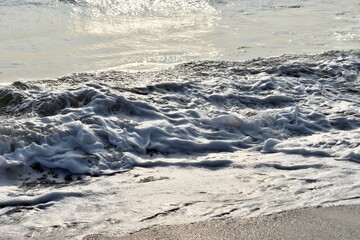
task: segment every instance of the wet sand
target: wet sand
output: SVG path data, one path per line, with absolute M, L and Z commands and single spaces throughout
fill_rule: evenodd
M 124 236 L 109 236 L 98 234 L 84 236 L 84 240 L 98 240 L 102 239 L 121 240 L 166 239 L 171 240 L 188 239 L 293 239 L 291 240 L 302 239 L 359 239 L 360 233 L 360 205 L 351 205 L 349 206 L 326 207 L 310 208 L 293 210 L 271 215 L 245 219 L 224 219 L 214 220 L 190 224 L 165 226 L 156 226 L 149 228 Z

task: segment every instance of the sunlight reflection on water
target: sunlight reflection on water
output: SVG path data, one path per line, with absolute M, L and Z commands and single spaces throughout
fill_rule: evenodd
M 251 1 L 247 0 L 101 0 L 46 0 L 20 1 L 6 0 L 1 6 L 0 25 L 0 82 L 34 78 L 54 78 L 68 73 L 118 67 L 136 69 L 148 68 L 198 59 L 231 60 L 242 60 L 250 58 L 273 56 L 289 53 L 314 53 L 330 50 L 359 48 L 360 44 L 360 18 L 359 14 L 360 6 L 357 0 L 334 1 L 302 0 Z

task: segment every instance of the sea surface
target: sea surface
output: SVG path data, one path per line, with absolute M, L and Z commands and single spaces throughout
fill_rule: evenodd
M 230 217 L 254 217 L 296 208 L 360 203 L 360 96 L 359 3 L 355 1 L 207 1 L 203 0 L 143 1 L 90 0 L 46 1 L 0 1 L 0 61 L 2 86 L 0 92 L 0 239 L 79 239 L 90 233 L 124 234 L 157 224 L 178 224 Z
M 163 68 L 169 65 L 191 60 L 244 60 L 257 57 L 276 56 L 287 53 L 318 53 L 329 50 L 345 50 L 360 46 L 360 6 L 358 0 L 345 0 L 341 1 L 327 0 L 218 0 L 0 0 L 0 83 L 18 80 L 41 79 L 53 79 L 70 73 L 114 68 L 138 70 Z

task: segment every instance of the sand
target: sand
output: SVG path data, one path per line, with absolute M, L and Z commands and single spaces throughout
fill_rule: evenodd
M 163 226 L 156 226 L 146 229 L 124 236 L 88 235 L 83 240 L 90 240 L 111 239 L 124 240 L 161 239 L 205 239 L 296 239 L 360 239 L 360 205 L 351 205 L 349 206 L 326 207 L 299 209 L 293 210 L 271 215 L 259 217 L 243 219 L 224 219 L 207 221 L 190 224 Z

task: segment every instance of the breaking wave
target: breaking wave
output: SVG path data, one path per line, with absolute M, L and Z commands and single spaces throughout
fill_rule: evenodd
M 285 56 L 267 59 L 258 59 L 242 62 L 205 61 L 184 63 L 173 68 L 161 71 L 132 73 L 115 71 L 95 73 L 83 73 L 66 76 L 53 81 L 16 82 L 0 90 L 0 168 L 6 178 L 25 179 L 39 167 L 53 170 L 60 169 L 76 175 L 101 175 L 132 168 L 154 155 L 183 154 L 205 154 L 213 152 L 228 152 L 246 148 L 267 153 L 271 152 L 334 157 L 338 159 L 360 162 L 360 76 L 360 52 L 329 52 L 317 55 Z

